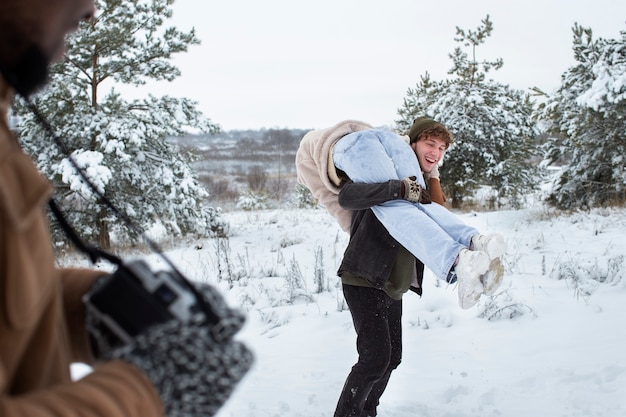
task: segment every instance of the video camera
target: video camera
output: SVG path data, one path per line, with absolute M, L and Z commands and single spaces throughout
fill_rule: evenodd
M 107 327 L 110 332 L 125 344 L 130 343 L 134 337 L 149 327 L 174 319 L 184 322 L 188 322 L 194 314 L 200 311 L 196 294 L 180 282 L 182 280 L 173 272 L 163 271 L 153 272 L 144 260 L 134 260 L 123 264 L 109 277 L 101 278 L 102 282 L 97 288 L 83 296 L 83 301 L 94 317 Z

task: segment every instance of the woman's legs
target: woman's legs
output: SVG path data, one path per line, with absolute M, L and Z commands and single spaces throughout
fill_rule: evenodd
M 423 211 L 423 207 L 437 204 L 433 203 L 428 205 L 415 204 L 402 200 L 394 200 L 372 207 L 372 211 L 394 238 L 417 258 L 421 261 L 440 279 L 445 280 L 454 264 L 461 249 L 467 248 L 472 235 L 477 234 L 477 230 L 458 221 L 456 225 L 447 225 L 448 230 L 444 229 Z M 450 231 L 461 233 L 457 235 L 449 235 Z
M 438 277 L 445 280 L 461 249 L 468 246 L 473 235 L 479 233 L 476 229 L 465 224 L 445 208 L 435 203 L 429 204 L 412 203 L 405 200 L 393 200 L 371 208 L 373 212 L 393 237 L 419 259 Z M 417 158 L 410 146 L 399 136 L 392 132 L 380 130 L 368 130 L 353 133 L 342 138 L 335 146 L 333 156 L 335 166 L 343 171 L 355 182 L 370 183 L 384 182 L 393 179 L 402 179 L 409 176 L 415 176 L 420 184 L 425 185 Z

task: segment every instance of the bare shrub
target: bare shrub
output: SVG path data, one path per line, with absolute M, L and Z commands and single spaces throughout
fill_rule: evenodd
M 574 291 L 576 298 L 581 298 L 586 301 L 592 296 L 601 284 L 616 285 L 623 281 L 624 273 L 624 256 L 620 255 L 613 257 L 602 256 L 591 259 L 586 259 L 582 254 L 578 253 L 574 254 L 565 252 L 565 259 L 557 258 L 555 265 L 550 275 L 553 278 L 559 280 L 566 280 L 568 284 Z
M 268 175 L 266 171 L 260 166 L 257 165 L 250 168 L 246 177 L 247 182 L 249 190 L 255 192 L 262 192 L 267 191 Z
M 482 307 L 478 317 L 486 319 L 490 321 L 501 320 L 510 320 L 529 314 L 534 318 L 536 315 L 533 309 L 528 305 L 515 301 L 508 291 L 508 288 L 488 298 Z
M 233 189 L 231 181 L 229 179 L 223 178 L 218 179 L 211 177 L 205 176 L 207 177 L 201 177 L 200 181 L 205 187 L 209 193 L 211 199 L 221 201 L 231 201 L 236 200 L 239 196 L 238 190 Z
M 315 253 L 315 261 L 314 274 L 315 292 L 317 293 L 321 293 L 325 290 L 329 289 L 326 277 L 324 265 L 324 254 L 322 246 L 317 246 Z
M 313 300 L 312 296 L 308 294 L 303 276 L 298 263 L 294 255 L 288 266 L 287 276 L 285 278 L 285 286 L 287 290 L 287 297 L 286 302 L 290 304 L 294 303 L 296 299 L 301 298 L 308 302 L 312 302 Z
M 231 255 L 230 242 L 228 238 L 218 238 L 214 240 L 217 263 L 218 275 L 218 280 L 220 281 L 224 280 L 228 282 L 229 288 L 233 288 L 233 283 L 235 280 L 233 273 Z

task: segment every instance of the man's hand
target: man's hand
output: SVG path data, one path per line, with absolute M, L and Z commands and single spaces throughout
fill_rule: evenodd
M 435 165 L 431 171 L 429 172 L 424 172 L 423 176 L 424 176 L 425 181 L 428 182 L 430 178 L 438 179 L 440 178 L 439 174 L 438 165 Z
M 428 190 L 421 187 L 419 183 L 416 182 L 416 176 L 413 176 L 402 179 L 402 196 L 405 200 L 416 203 L 429 204 L 432 202 L 429 195 Z

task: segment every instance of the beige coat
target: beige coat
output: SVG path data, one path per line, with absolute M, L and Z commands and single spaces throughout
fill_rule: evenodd
M 71 381 L 70 364 L 74 362 L 92 363 L 93 359 L 84 323 L 85 312 L 80 298 L 100 272 L 85 270 L 56 268 L 44 208 L 52 190 L 51 186 L 38 172 L 29 157 L 22 152 L 8 128 L 7 114 L 12 95 L 11 91 L 0 75 L 0 417 L 49 417 L 56 416 L 107 417 L 163 417 L 161 402 L 152 384 L 138 368 L 121 361 L 110 362 L 95 368 L 94 372 L 77 382 Z
M 325 207 L 330 214 L 337 219 L 338 223 L 345 232 L 349 232 L 353 212 L 341 208 L 338 202 L 339 186 L 339 180 L 332 159 L 332 150 L 336 142 L 343 137 L 351 133 L 374 128 L 370 124 L 353 120 L 345 120 L 327 129 L 310 131 L 303 138 L 296 155 L 296 165 L 298 182 L 308 188 L 318 203 Z

